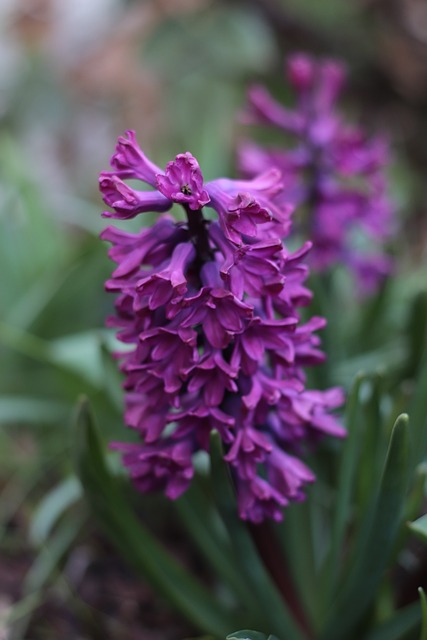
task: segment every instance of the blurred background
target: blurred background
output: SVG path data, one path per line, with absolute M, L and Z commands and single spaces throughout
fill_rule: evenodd
M 178 153 L 190 150 L 198 159 L 206 179 L 234 174 L 234 148 L 242 130 L 237 117 L 250 82 L 261 81 L 286 102 L 289 98 L 282 72 L 285 53 L 297 50 L 341 58 L 349 65 L 350 80 L 342 108 L 370 131 L 385 131 L 392 144 L 391 187 L 397 204 L 400 230 L 394 249 L 398 261 L 396 287 L 403 289 L 387 310 L 391 318 L 382 340 L 399 332 L 406 322 L 404 303 L 425 286 L 427 229 L 425 177 L 427 169 L 427 3 L 423 0 L 227 0 L 0 0 L 0 639 L 96 638 L 168 640 L 189 636 L 193 631 L 175 618 L 123 564 L 100 535 L 80 499 L 80 488 L 73 474 L 71 421 L 75 400 L 83 393 L 92 400 L 105 440 L 122 436 L 120 380 L 108 356 L 111 337 L 102 327 L 113 302 L 103 291 L 103 283 L 112 268 L 98 234 L 105 225 L 100 216 L 103 206 L 97 190 L 98 172 L 107 168 L 118 135 L 135 128 L 141 147 L 161 167 Z M 200 573 L 204 570 L 163 501 L 146 497 L 138 503 L 142 515 L 176 555 Z

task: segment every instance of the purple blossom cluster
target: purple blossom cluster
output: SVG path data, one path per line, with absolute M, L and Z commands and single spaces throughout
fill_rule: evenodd
M 337 263 L 345 264 L 354 275 L 362 291 L 367 293 L 375 290 L 391 268 L 391 260 L 380 247 L 391 234 L 393 209 L 387 194 L 387 183 L 385 169 L 389 161 L 389 150 L 386 141 L 380 137 L 369 138 L 361 128 L 344 122 L 336 106 L 345 81 L 346 71 L 342 64 L 334 60 L 317 60 L 305 54 L 295 54 L 288 59 L 286 66 L 287 80 L 296 93 L 296 106 L 292 109 L 282 106 L 261 86 L 253 86 L 249 93 L 249 105 L 242 117 L 245 123 L 267 125 L 284 132 L 283 147 L 267 148 L 248 141 L 243 143 L 239 151 L 239 164 L 244 175 L 251 176 L 272 166 L 279 167 L 285 180 L 285 198 L 299 207 L 295 222 L 304 235 L 314 241 L 310 258 L 313 269 L 322 271 Z
M 113 244 L 108 253 L 117 266 L 105 287 L 116 294 L 116 315 L 108 320 L 128 350 L 118 355 L 125 378 L 125 423 L 139 433 L 140 443 L 115 443 L 137 488 L 143 492 L 162 490 L 171 500 L 179 497 L 189 486 L 194 472 L 192 458 L 197 451 L 208 451 L 210 432 L 218 431 L 235 483 L 240 517 L 257 523 L 268 517 L 280 521 L 283 508 L 291 501 L 304 499 L 303 486 L 314 481 L 314 474 L 299 458 L 305 447 L 325 434 L 341 437 L 345 432 L 330 411 L 343 403 L 342 390 L 335 388 L 325 391 L 306 390 L 303 367 L 324 360 L 315 331 L 323 327 L 324 320 L 315 316 L 303 325 L 295 309 L 310 302 L 311 294 L 304 285 L 308 269 L 303 263 L 311 243 L 290 254 L 281 242 L 290 230 L 291 206 L 279 206 L 275 199 L 283 187 L 279 171 L 274 168 L 250 180 L 231 180 L 223 178 L 205 183 L 199 165 L 190 153 L 179 154 L 163 171 L 144 155 L 131 131 L 120 138 L 111 161 L 112 171 L 102 172 L 99 184 L 105 203 L 114 210 L 102 215 L 124 220 L 145 212 L 162 213 L 153 226 L 132 234 L 109 226 L 101 237 Z M 176 203 L 182 205 L 187 220 L 180 222 L 165 212 Z M 138 180 L 147 185 L 141 191 L 130 187 L 126 179 Z

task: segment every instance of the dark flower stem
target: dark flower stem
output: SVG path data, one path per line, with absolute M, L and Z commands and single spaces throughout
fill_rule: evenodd
M 194 210 L 190 209 L 188 206 L 184 205 L 188 221 L 188 226 L 191 237 L 195 245 L 198 260 L 202 263 L 212 260 L 212 251 L 209 244 L 209 239 L 206 226 L 207 226 L 207 221 L 203 216 L 202 209 Z

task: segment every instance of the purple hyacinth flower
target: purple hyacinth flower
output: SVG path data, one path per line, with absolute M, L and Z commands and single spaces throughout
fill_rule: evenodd
M 188 152 L 169 162 L 164 172 L 148 160 L 137 144 L 132 131 L 120 139 L 112 163 L 113 171 L 101 174 L 100 187 L 106 202 L 115 210 L 107 216 L 125 219 L 150 210 L 162 213 L 153 227 L 132 234 L 109 226 L 101 236 L 112 244 L 108 254 L 117 265 L 105 287 L 116 294 L 115 315 L 107 320 L 128 349 L 116 355 L 125 378 L 125 423 L 137 432 L 140 443 L 114 443 L 137 489 L 142 492 L 163 491 L 170 499 L 177 499 L 188 487 L 194 474 L 192 458 L 199 451 L 209 451 L 210 433 L 217 430 L 224 446 L 224 458 L 234 478 L 240 517 L 257 523 L 268 517 L 279 521 L 288 502 L 302 500 L 305 486 L 315 480 L 312 473 L 298 457 L 306 444 L 313 444 L 324 434 L 342 437 L 345 433 L 331 411 L 343 402 L 342 392 L 334 389 L 325 392 L 306 390 L 303 367 L 323 361 L 316 331 L 325 324 L 322 318 L 313 318 L 302 325 L 297 308 L 310 302 L 311 294 L 304 284 L 308 271 L 304 261 L 311 243 L 291 254 L 282 243 L 283 235 L 289 232 L 292 206 L 278 202 L 282 187 L 279 171 L 267 171 L 252 180 L 233 181 L 223 178 L 206 183 L 196 159 Z M 176 222 L 166 211 L 176 203 L 183 207 L 187 222 Z M 127 186 L 126 179 L 139 180 L 155 190 L 135 190 Z
M 205 205 L 209 203 L 210 199 L 208 192 L 203 188 L 203 177 L 197 161 L 189 152 L 178 155 L 174 161 L 168 163 L 165 170 L 165 175 L 158 174 L 156 180 L 158 190 L 166 197 L 175 202 L 189 206 L 193 210 L 199 210 Z
M 192 462 L 192 449 L 191 444 L 188 440 L 178 441 L 163 439 L 162 441 L 152 445 L 144 445 L 125 443 L 112 443 L 111 447 L 124 453 L 123 460 L 128 469 L 136 487 L 143 492 L 164 491 L 165 495 L 171 499 L 176 499 L 188 488 L 194 473 Z
M 393 207 L 387 195 L 388 185 L 385 172 L 390 156 L 386 141 L 380 137 L 370 138 L 358 127 L 345 123 L 336 106 L 345 83 L 346 69 L 340 62 L 333 60 L 317 60 L 305 54 L 296 54 L 287 59 L 286 76 L 296 95 L 296 106 L 287 108 L 278 103 L 263 87 L 255 86 L 250 90 L 248 98 L 249 105 L 242 118 L 246 124 L 263 124 L 282 131 L 293 139 L 292 144 L 268 148 L 246 141 L 240 146 L 239 157 L 240 166 L 244 175 L 253 176 L 273 166 L 281 170 L 285 188 L 276 198 L 276 203 L 291 202 L 298 206 L 298 213 L 294 216 L 295 228 L 314 243 L 309 259 L 314 270 L 322 271 L 340 263 L 345 264 L 355 277 L 361 292 L 373 292 L 391 271 L 392 261 L 385 254 L 382 246 L 393 232 Z M 366 251 L 359 248 L 361 237 L 367 247 Z

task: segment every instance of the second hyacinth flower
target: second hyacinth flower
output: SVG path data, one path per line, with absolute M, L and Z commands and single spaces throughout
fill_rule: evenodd
M 295 229 L 314 243 L 309 262 L 315 271 L 323 271 L 337 264 L 344 264 L 355 276 L 361 292 L 374 292 L 393 266 L 382 245 L 393 233 L 393 208 L 390 200 L 386 170 L 390 160 L 388 145 L 383 136 L 369 137 L 362 128 L 346 122 L 337 106 L 346 79 L 346 69 L 339 61 L 327 59 L 319 60 L 304 54 L 289 56 L 286 66 L 286 79 L 296 96 L 296 105 L 289 109 L 276 100 L 261 86 L 255 86 L 250 90 L 248 106 L 243 116 L 244 123 L 266 125 L 278 132 L 277 143 L 273 146 L 260 145 L 248 140 L 241 145 L 239 153 L 240 168 L 246 176 L 251 176 L 272 166 L 278 167 L 282 172 L 286 188 L 279 197 L 280 201 L 292 202 L 299 208 L 295 218 Z

